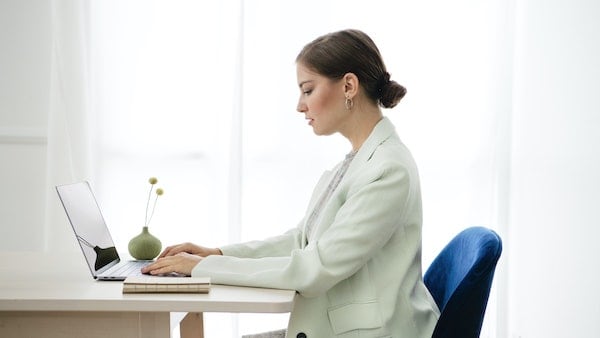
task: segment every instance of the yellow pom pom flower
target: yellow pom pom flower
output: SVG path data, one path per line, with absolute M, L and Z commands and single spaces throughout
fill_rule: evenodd
M 157 183 L 158 181 L 156 177 L 150 177 L 149 180 L 148 180 L 151 185 L 153 185 Z

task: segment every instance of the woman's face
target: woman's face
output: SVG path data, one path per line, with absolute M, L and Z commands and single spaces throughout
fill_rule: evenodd
M 304 114 L 315 134 L 320 135 L 329 135 L 341 130 L 348 115 L 345 107 L 344 84 L 343 80 L 332 80 L 310 70 L 299 62 L 297 65 L 297 78 L 300 91 L 300 96 L 297 108 L 297 111 Z

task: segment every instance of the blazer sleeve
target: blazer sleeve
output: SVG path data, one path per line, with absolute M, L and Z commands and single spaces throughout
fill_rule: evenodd
M 223 246 L 220 249 L 224 256 L 230 256 L 242 258 L 250 258 L 254 259 L 266 257 L 272 257 L 289 256 L 291 251 L 295 249 L 301 248 L 302 236 L 301 226 L 303 222 L 300 223 L 297 227 L 290 230 L 281 235 L 272 237 L 267 239 Z
M 377 252 L 382 248 L 403 221 L 406 205 L 412 198 L 412 188 L 410 171 L 394 162 L 385 161 L 378 165 L 373 163 L 349 184 L 341 194 L 345 200 L 341 204 L 328 228 L 316 239 L 303 248 L 294 248 L 290 255 L 273 257 L 265 256 L 258 259 L 226 256 L 208 256 L 193 269 L 192 276 L 210 276 L 213 283 L 298 290 L 304 297 L 315 297 L 325 292 L 340 281 L 354 274 Z M 382 203 L 382 199 L 392 202 Z

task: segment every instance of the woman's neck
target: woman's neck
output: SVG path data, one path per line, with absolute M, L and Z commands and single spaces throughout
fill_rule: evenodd
M 358 110 L 354 111 L 350 118 L 347 128 L 340 133 L 349 140 L 352 146 L 353 151 L 358 151 L 369 136 L 378 122 L 384 117 L 379 107 L 371 107 L 371 109 Z

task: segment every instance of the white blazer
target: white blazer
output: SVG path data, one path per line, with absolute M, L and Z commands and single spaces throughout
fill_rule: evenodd
M 383 337 L 430 338 L 440 312 L 422 280 L 421 246 L 422 208 L 417 168 L 409 151 L 400 140 L 388 118 L 382 118 L 359 150 L 338 187 L 322 210 L 309 239 L 305 233 L 305 222 L 336 170 L 325 172 L 315 188 L 305 216 L 298 226 L 282 235 L 262 241 L 256 241 L 222 247 L 223 256 L 208 256 L 192 270 L 192 276 L 210 276 L 213 283 L 298 290 L 298 294 L 289 321 L 287 337 L 307 338 L 348 337 Z

